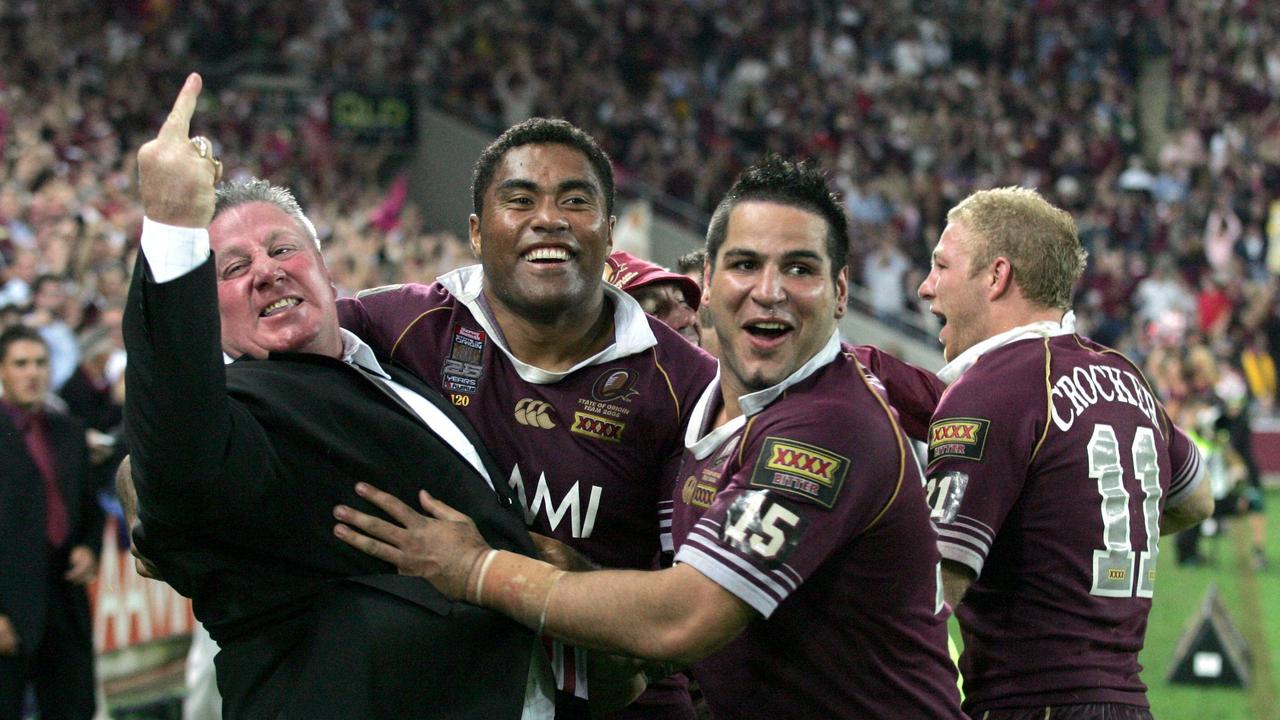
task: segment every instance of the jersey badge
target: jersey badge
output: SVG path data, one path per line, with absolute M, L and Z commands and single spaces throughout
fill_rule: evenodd
M 611 369 L 600 376 L 592 386 L 592 396 L 595 401 L 604 403 L 611 402 L 630 402 L 631 398 L 640 392 L 635 389 L 636 375 L 630 370 L 624 369 Z
M 820 447 L 788 439 L 770 436 L 766 438 L 750 480 L 750 485 L 799 496 L 829 508 L 833 506 L 842 486 L 850 464 L 847 458 Z
M 470 394 L 477 392 L 480 379 L 483 373 L 483 356 L 486 340 L 485 331 L 469 328 L 457 323 L 454 327 L 453 338 L 448 357 L 444 360 L 442 368 L 442 381 L 443 389 L 448 392 Z
M 934 422 L 929 428 L 929 464 L 946 457 L 961 458 L 978 461 L 982 459 L 990 421 L 978 418 L 951 418 Z
M 701 478 L 691 475 L 685 480 L 682 490 L 682 500 L 687 505 L 706 509 L 710 508 L 718 492 L 719 473 L 708 470 L 704 470 Z
M 626 424 L 588 413 L 577 411 L 574 415 L 574 422 L 570 429 L 575 434 L 611 442 L 620 442 Z

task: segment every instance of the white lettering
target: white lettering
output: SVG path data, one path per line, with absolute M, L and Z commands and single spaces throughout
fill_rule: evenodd
M 571 536 L 575 538 L 587 538 L 591 536 L 598 513 L 603 488 L 594 485 L 590 486 L 585 522 L 581 510 L 581 495 L 578 482 L 572 485 L 558 506 L 552 497 L 544 473 L 540 473 L 532 504 L 529 503 L 522 475 L 519 466 L 515 464 L 508 483 L 516 492 L 522 506 L 527 524 L 532 526 L 540 510 L 545 510 L 550 530 L 555 531 L 566 516 L 569 516 Z
M 1070 375 L 1063 375 L 1054 382 L 1050 394 L 1050 411 L 1053 422 L 1062 431 L 1069 430 L 1078 416 L 1101 400 L 1122 403 L 1134 406 L 1155 426 L 1159 427 L 1154 397 L 1141 379 L 1132 373 L 1107 366 L 1090 365 L 1073 368 Z M 1055 398 L 1065 398 L 1071 402 L 1071 409 L 1063 415 Z M 1099 375 L 1110 381 L 1113 392 L 1108 392 L 1108 388 L 1099 379 Z

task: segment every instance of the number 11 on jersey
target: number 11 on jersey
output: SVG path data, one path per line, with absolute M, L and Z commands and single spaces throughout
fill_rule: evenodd
M 1135 555 L 1131 538 L 1129 503 L 1130 493 L 1125 487 L 1124 474 L 1119 455 L 1119 443 L 1113 427 L 1106 424 L 1096 424 L 1088 446 L 1090 477 L 1096 481 L 1101 500 L 1104 549 L 1094 549 L 1091 594 L 1104 597 L 1132 597 L 1152 598 L 1154 591 L 1154 577 L 1159 535 L 1159 502 L 1162 494 L 1154 432 L 1148 427 L 1137 427 L 1131 451 L 1135 477 L 1144 495 L 1142 506 L 1147 549 Z M 1135 559 L 1138 567 L 1136 589 L 1134 579 Z

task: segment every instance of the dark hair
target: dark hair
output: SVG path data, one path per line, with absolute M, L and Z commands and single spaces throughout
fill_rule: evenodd
M 730 213 L 739 203 L 751 201 L 772 202 L 797 208 L 810 212 L 824 219 L 828 227 L 826 247 L 831 263 L 832 280 L 847 263 L 848 241 L 848 223 L 838 197 L 828 190 L 824 175 L 815 165 L 807 161 L 793 162 L 771 153 L 741 173 L 714 212 L 708 227 L 706 238 L 706 262 L 714 272 L 717 253 L 726 238 Z
M 701 275 L 706 259 L 706 252 L 704 248 L 697 248 L 679 257 L 676 262 L 678 272 L 685 274 L 696 271 Z
M 568 146 L 579 151 L 587 158 L 603 187 L 607 215 L 613 216 L 614 210 L 614 178 L 610 159 L 591 136 L 565 120 L 535 117 L 512 126 L 486 147 L 473 166 L 472 185 L 473 212 L 480 217 L 483 207 L 483 196 L 492 182 L 496 167 L 510 150 L 526 145 L 541 144 L 559 144 Z
M 31 286 L 33 293 L 39 292 L 45 283 L 51 282 L 62 286 L 65 282 L 64 278 L 60 275 L 52 273 L 44 273 L 35 278 Z
M 0 332 L 0 362 L 5 361 L 10 346 L 20 341 L 29 341 L 38 342 L 48 350 L 48 344 L 35 328 L 24 325 L 13 325 Z

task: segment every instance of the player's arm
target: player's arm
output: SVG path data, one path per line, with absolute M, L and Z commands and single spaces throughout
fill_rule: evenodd
M 1159 518 L 1159 528 L 1161 536 L 1176 533 L 1196 525 L 1211 516 L 1214 511 L 1215 504 L 1211 491 L 1211 484 L 1203 480 L 1182 503 L 1172 507 L 1167 506 Z
M 1199 450 L 1186 434 L 1170 421 L 1166 412 L 1161 405 L 1160 412 L 1168 430 L 1170 462 L 1174 474 L 1170 481 L 1168 498 L 1159 519 L 1160 535 L 1175 533 L 1193 526 L 1213 515 L 1214 507 L 1211 485 L 1205 474 Z
M 975 579 L 974 571 L 964 564 L 950 560 L 944 559 L 942 563 L 942 577 L 945 602 L 952 608 L 958 607 Z
M 400 526 L 341 506 L 334 511 L 340 523 L 334 533 L 353 547 L 397 566 L 401 572 L 426 578 L 448 597 L 494 609 L 542 633 L 579 646 L 663 662 L 690 663 L 711 654 L 739 634 L 755 614 L 748 605 L 686 564 L 659 571 L 604 570 L 591 572 L 566 572 L 540 560 L 488 548 L 468 517 L 422 493 L 422 506 L 431 516 L 422 515 L 390 495 L 362 485 L 356 491 L 399 522 Z

